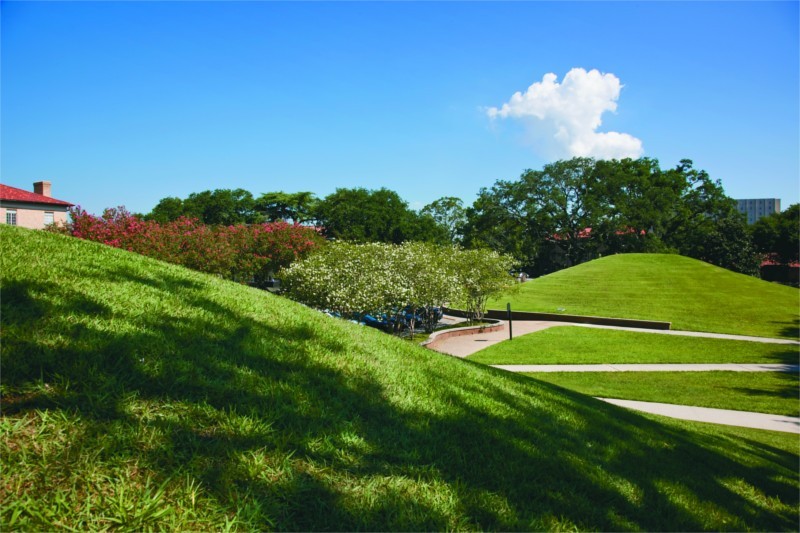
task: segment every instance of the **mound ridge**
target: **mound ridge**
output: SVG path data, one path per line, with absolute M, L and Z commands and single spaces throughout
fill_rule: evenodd
M 508 301 L 515 310 L 667 321 L 676 329 L 773 337 L 798 338 L 800 321 L 800 290 L 767 282 L 686 257 L 672 254 L 619 254 L 590 261 L 522 284 L 518 293 L 490 302 L 489 308 L 504 309 Z
M 28 529 L 125 527 L 130 529 L 389 530 L 469 529 L 536 530 L 572 528 L 612 530 L 797 529 L 798 496 L 796 439 L 782 435 L 754 438 L 758 433 L 649 418 L 544 383 L 434 353 L 379 332 L 328 317 L 280 297 L 97 244 L 36 231 L 0 226 L 3 409 L 0 454 L 5 478 L 0 487 L 3 529 Z

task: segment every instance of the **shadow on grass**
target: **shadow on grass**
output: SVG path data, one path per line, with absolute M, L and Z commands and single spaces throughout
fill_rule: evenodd
M 781 328 L 779 334 L 781 337 L 792 338 L 796 339 L 800 337 L 800 318 L 796 318 L 790 323 L 782 322 L 777 324 Z
M 777 363 L 789 365 L 796 365 L 800 364 L 800 346 L 796 347 L 791 347 L 772 354 L 765 358 L 765 362 L 772 363 Z
M 541 382 L 422 351 L 393 340 L 397 356 L 374 355 L 354 337 L 383 338 L 308 314 L 309 323 L 288 319 L 284 309 L 274 309 L 277 300 L 264 298 L 263 316 L 242 312 L 235 302 L 207 295 L 210 286 L 160 274 L 157 279 L 124 269 L 99 266 L 94 280 L 109 291 L 107 300 L 55 282 L 5 281 L 2 290 L 4 416 L 17 416 L 39 408 L 79 413 L 89 427 L 83 437 L 83 447 L 112 430 L 154 428 L 162 437 L 155 444 L 121 443 L 103 453 L 140 463 L 163 479 L 187 475 L 201 482 L 219 507 L 257 529 L 302 530 L 393 530 L 466 529 L 538 530 L 565 527 L 610 530 L 696 530 L 729 528 L 796 529 L 797 514 L 776 512 L 735 490 L 726 480 L 738 480 L 797 507 L 797 484 L 774 475 L 776 467 L 795 471 L 797 456 L 751 441 L 744 445 L 722 437 L 686 433 L 613 406 Z M 114 301 L 113 285 L 132 279 L 183 303 L 181 307 L 147 313 L 130 301 Z M 735 459 L 735 453 L 760 455 L 761 463 Z M 52 382 L 51 393 L 35 386 Z
M 795 372 L 775 372 L 770 374 L 776 380 L 780 382 L 776 387 L 768 388 L 735 387 L 730 390 L 750 396 L 757 397 L 778 398 L 800 400 L 800 376 Z M 797 407 L 797 403 L 795 403 L 793 412 L 779 413 L 776 410 L 776 414 L 783 414 L 789 416 L 798 416 Z M 797 364 L 796 357 L 794 361 L 784 361 L 788 363 Z

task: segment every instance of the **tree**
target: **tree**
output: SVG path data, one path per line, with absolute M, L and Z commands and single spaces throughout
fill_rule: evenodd
M 453 256 L 453 270 L 456 274 L 462 297 L 467 312 L 472 320 L 479 321 L 483 319 L 486 311 L 486 304 L 489 298 L 498 296 L 509 291 L 517 285 L 516 279 L 510 274 L 516 263 L 512 257 L 487 250 L 463 250 L 456 250 Z
M 665 245 L 684 255 L 705 261 L 730 270 L 756 276 L 758 272 L 758 261 L 744 217 L 737 209 L 735 201 L 726 195 L 720 181 L 711 179 L 705 171 L 694 169 L 692 161 L 684 158 L 676 168 L 669 171 L 681 185 L 681 196 L 668 212 L 663 239 Z
M 713 181 L 705 171 L 694 169 L 691 160 L 682 160 L 675 169 L 661 170 L 657 160 L 647 158 L 604 161 L 582 158 L 545 165 L 542 171 L 525 171 L 517 182 L 499 181 L 490 189 L 482 189 L 477 200 L 467 212 L 465 243 L 469 246 L 486 246 L 512 255 L 531 273 L 547 273 L 610 253 L 672 251 L 740 272 L 753 273 L 754 255 L 734 201 L 726 196 L 719 181 Z
M 761 253 L 766 255 L 771 259 L 780 264 L 785 265 L 800 261 L 800 204 L 795 203 L 784 211 L 760 218 L 752 226 L 753 239 L 756 249 Z
M 421 215 L 430 215 L 436 223 L 447 231 L 450 243 L 457 244 L 461 242 L 462 234 L 462 229 L 466 222 L 466 213 L 461 199 L 456 197 L 442 197 L 427 205 L 420 212 Z
M 261 214 L 269 221 L 285 220 L 300 224 L 308 223 L 314 220 L 314 209 L 319 201 L 313 193 L 308 191 L 293 193 L 286 193 L 282 191 L 264 193 L 254 202 L 254 209 Z
M 542 244 L 542 239 L 532 218 L 528 214 L 514 182 L 498 181 L 492 188 L 482 188 L 473 205 L 465 210 L 465 222 L 463 228 L 463 244 L 468 248 L 487 248 L 498 252 L 512 255 L 525 271 L 534 272 Z
M 567 161 L 559 161 L 545 166 L 542 171 L 526 170 L 517 182 L 499 181 L 490 189 L 482 189 L 477 200 L 467 212 L 467 218 L 465 243 L 469 246 L 487 245 L 493 249 L 511 254 L 520 262 L 523 268 L 547 272 L 582 262 L 593 257 L 592 229 L 599 224 L 606 214 L 606 209 L 596 193 L 595 160 L 588 158 L 574 158 Z
M 398 261 L 396 257 L 396 247 L 385 243 L 375 243 L 355 244 L 341 241 L 330 243 L 317 253 L 294 264 L 280 273 L 286 293 L 290 298 L 317 309 L 330 311 L 344 318 L 361 317 L 367 314 L 378 315 L 390 313 L 404 305 L 409 289 L 398 274 Z
M 174 221 L 183 216 L 197 219 L 204 224 L 219 225 L 228 225 L 260 222 L 259 216 L 254 209 L 254 201 L 251 193 L 243 189 L 217 189 L 213 191 L 208 190 L 191 194 L 184 200 L 174 197 L 168 197 L 160 200 L 156 207 L 144 218 L 151 220 L 162 222 Z
M 465 301 L 472 314 L 480 319 L 483 315 L 487 298 L 514 285 L 515 281 L 509 274 L 513 259 L 486 250 L 463 250 L 449 246 L 441 246 L 428 243 L 409 242 L 399 245 L 384 243 L 355 244 L 344 242 L 333 242 L 306 259 L 296 262 L 281 273 L 287 296 L 309 306 L 333 312 L 344 318 L 362 318 L 367 315 L 396 317 L 398 325 L 403 319 L 413 331 L 418 316 L 422 317 L 422 324 L 426 331 L 432 331 L 437 321 L 435 310 L 452 301 Z
M 736 272 L 759 277 L 760 258 L 753 244 L 745 219 L 745 215 L 740 215 L 737 211 L 736 215 L 728 216 L 716 220 L 707 233 L 698 238 L 694 248 L 687 255 Z
M 420 242 L 406 242 L 400 248 L 399 262 L 395 268 L 401 276 L 402 281 L 409 289 L 406 296 L 407 307 L 410 311 L 410 327 L 414 332 L 416 317 L 421 317 L 423 329 L 429 333 L 433 332 L 440 317 L 438 311 L 449 302 L 459 297 L 463 290 L 457 271 L 457 263 L 454 259 L 455 248 Z
M 665 252 L 669 247 L 664 243 L 668 225 L 676 213 L 685 184 L 684 177 L 674 171 L 662 172 L 657 160 L 648 158 L 633 159 L 628 158 L 621 160 L 597 160 L 595 172 L 595 185 L 599 200 L 607 205 L 605 216 L 592 231 L 595 237 L 604 241 L 604 253 L 647 252 Z
M 227 225 L 258 222 L 254 207 L 254 201 L 251 193 L 241 188 L 235 190 L 227 189 L 217 189 L 213 191 L 206 191 L 199 193 L 192 193 L 184 202 L 185 214 L 199 219 L 206 224 L 217 225 Z
M 596 176 L 594 172 L 595 160 L 590 158 L 574 158 L 567 161 L 560 161 L 544 166 L 542 171 L 527 171 L 521 178 L 523 192 L 527 194 L 528 209 L 537 225 L 540 229 L 539 233 L 545 242 L 556 246 L 563 252 L 569 266 L 580 263 L 592 257 L 590 247 L 596 239 L 591 239 L 591 233 L 598 225 L 605 214 L 606 206 L 600 200 L 596 192 Z
M 182 216 L 184 216 L 184 209 L 183 200 L 176 197 L 165 197 L 158 202 L 158 203 L 149 214 L 144 217 L 145 219 L 163 223 L 170 222 L 178 219 Z
M 408 240 L 421 240 L 431 242 L 441 242 L 447 239 L 443 229 L 437 227 L 432 217 L 421 216 L 411 210 L 396 192 L 383 188 L 376 190 L 369 190 L 362 188 L 348 189 L 340 188 L 318 203 L 315 209 L 316 217 L 328 237 L 360 243 L 372 242 L 401 243 Z

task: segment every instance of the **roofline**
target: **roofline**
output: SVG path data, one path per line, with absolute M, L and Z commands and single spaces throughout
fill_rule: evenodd
M 65 201 L 54 199 L 53 198 L 54 202 L 39 202 L 24 200 L 8 199 L 4 199 L 0 198 L 0 206 L 8 207 L 12 204 L 19 205 L 35 205 L 40 206 L 61 207 L 66 208 L 70 207 L 74 207 L 75 204 L 70 203 Z

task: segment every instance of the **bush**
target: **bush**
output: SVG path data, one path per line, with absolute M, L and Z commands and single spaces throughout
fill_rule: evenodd
M 354 317 L 360 320 L 367 316 L 384 317 L 395 324 L 407 324 L 413 331 L 418 320 L 426 331 L 432 331 L 438 320 L 437 310 L 452 301 L 466 301 L 472 316 L 482 318 L 487 298 L 514 286 L 514 280 L 509 273 L 513 265 L 511 258 L 490 251 L 478 250 L 464 250 L 454 247 L 412 242 L 396 245 L 380 243 L 356 244 L 336 242 L 305 259 L 295 263 L 281 273 L 286 293 L 290 298 L 315 308 L 332 312 L 343 317 Z
M 313 228 L 281 222 L 248 225 L 212 226 L 200 223 L 197 219 L 182 217 L 174 221 L 161 223 L 130 214 L 124 207 L 106 209 L 99 218 L 78 207 L 70 210 L 71 221 L 63 227 L 52 230 L 126 250 L 228 279 L 263 287 L 275 272 L 306 256 L 321 245 L 322 239 Z

